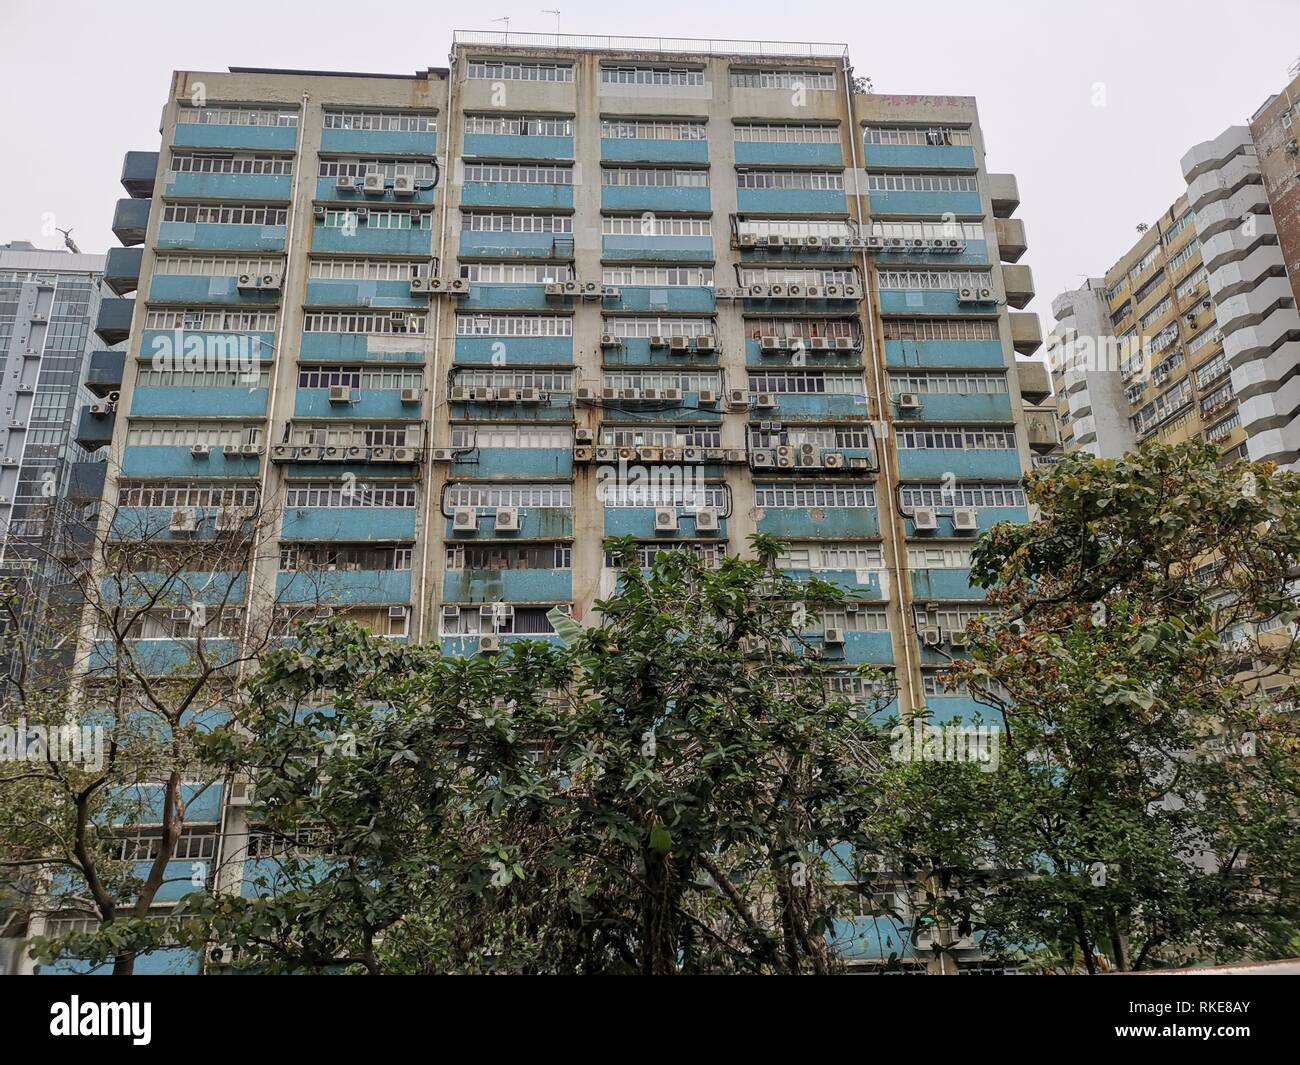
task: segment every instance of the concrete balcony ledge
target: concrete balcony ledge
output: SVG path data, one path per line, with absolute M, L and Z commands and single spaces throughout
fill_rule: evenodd
M 1214 271 L 1210 276 L 1210 288 L 1217 300 L 1222 301 L 1251 290 L 1264 278 L 1283 274 L 1285 270 L 1281 249 L 1275 245 L 1264 245 L 1257 248 L 1239 261 L 1230 262 Z
M 1243 327 L 1224 336 L 1224 352 L 1229 361 L 1234 363 L 1244 358 L 1255 358 L 1273 351 L 1280 346 L 1300 337 L 1300 312 L 1293 308 L 1280 308 L 1256 325 Z
M 151 199 L 128 198 L 117 200 L 112 226 L 113 232 L 122 245 L 129 247 L 143 243 L 146 236 L 152 203 Z
M 994 221 L 995 225 L 995 234 L 1002 262 L 1015 263 L 1020 259 L 1027 249 L 1024 222 L 1018 219 L 996 217 Z
M 1246 235 L 1240 225 L 1222 230 L 1202 241 L 1201 257 L 1206 269 L 1212 273 L 1226 264 L 1243 258 L 1261 244 L 1277 244 L 1276 224 L 1271 214 L 1254 215 L 1252 234 Z
M 1008 305 L 1022 310 L 1034 297 L 1035 291 L 1031 269 L 1026 265 L 1003 265 L 1002 270 L 1003 283 Z
M 104 397 L 114 391 L 121 391 L 125 361 L 125 352 L 117 351 L 93 351 L 87 369 L 86 386 L 95 396 Z
M 1259 324 L 1268 315 L 1287 301 L 1294 299 L 1294 294 L 1286 277 L 1271 277 L 1257 284 L 1253 290 L 1245 292 L 1218 303 L 1216 315 L 1220 330 L 1226 335 L 1236 329 L 1246 326 Z
M 1217 137 L 1200 143 L 1191 148 L 1181 159 L 1180 164 L 1184 177 L 1189 183 L 1208 169 L 1215 167 L 1239 152 L 1251 141 L 1249 129 L 1245 126 L 1231 126 Z
M 1041 325 L 1037 314 L 1030 312 L 1010 312 L 1008 315 L 1013 349 L 1021 355 L 1032 355 L 1042 346 L 1043 340 Z
M 123 298 L 105 298 L 100 303 L 99 312 L 94 329 L 95 334 L 107 345 L 115 345 L 127 339 L 129 335 L 134 308 L 135 300 Z
M 104 282 L 116 295 L 123 296 L 135 291 L 138 285 L 143 253 L 143 247 L 126 248 L 109 248 L 107 255 L 104 273 Z
M 1269 213 L 1267 197 L 1262 186 L 1252 184 L 1241 187 L 1226 199 L 1214 201 L 1197 212 L 1196 225 L 1199 238 L 1203 241 L 1217 234 L 1239 227 L 1243 218 L 1248 214 L 1263 216 Z
M 1052 394 L 1051 382 L 1047 365 L 1039 361 L 1016 361 L 1016 373 L 1021 397 L 1027 402 L 1033 404 L 1041 403 Z
M 989 173 L 988 178 L 989 195 L 995 217 L 1002 218 L 1010 218 L 1019 206 L 1020 199 L 1016 177 L 1012 174 L 999 174 Z
M 1188 201 L 1194 209 L 1199 210 L 1211 203 L 1228 196 L 1243 186 L 1263 182 L 1255 156 L 1241 155 L 1227 162 L 1223 167 L 1208 170 L 1197 177 L 1188 185 Z
M 152 195 L 159 163 L 160 153 L 156 151 L 129 151 L 125 154 L 121 176 L 121 184 L 130 196 L 137 198 L 148 198 Z

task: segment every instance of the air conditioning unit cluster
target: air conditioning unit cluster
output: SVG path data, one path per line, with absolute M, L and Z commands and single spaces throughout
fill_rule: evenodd
M 993 289 L 986 287 L 963 287 L 958 290 L 958 302 L 970 304 L 994 304 L 998 301 Z
M 521 528 L 521 511 L 515 507 L 498 507 L 492 510 L 493 526 L 494 532 L 518 532 Z M 452 514 L 452 526 L 454 532 L 477 532 L 479 524 L 478 508 L 474 506 L 456 506 Z
M 681 404 L 684 395 L 680 388 L 673 387 L 660 389 L 627 387 L 621 388 L 606 386 L 598 390 L 578 389 L 577 398 L 581 401 L 587 401 L 588 397 L 585 393 L 590 392 L 590 401 L 606 404 L 649 403 L 666 403 Z
M 852 337 L 797 337 L 761 336 L 759 343 L 760 354 L 782 354 L 788 351 L 805 351 L 821 353 L 836 352 L 853 352 L 857 350 L 857 344 Z
M 616 287 L 603 285 L 597 281 L 584 281 L 574 278 L 561 282 L 549 282 L 544 285 L 544 295 L 551 298 L 581 298 L 588 301 L 621 298 L 621 291 Z
M 855 284 L 806 284 L 796 283 L 751 284 L 745 290 L 745 299 L 792 299 L 857 300 L 861 298 L 861 287 Z
M 869 236 L 861 239 L 862 245 L 868 250 L 890 253 L 958 254 L 966 250 L 967 244 L 964 239 L 936 237 L 895 237 Z
M 327 462 L 350 463 L 412 464 L 419 462 L 419 449 L 408 447 L 345 445 L 317 446 L 305 445 L 278 444 L 272 446 L 270 455 L 272 463 L 316 463 Z
M 460 298 L 469 297 L 471 289 L 470 282 L 462 278 L 445 278 L 429 276 L 415 276 L 410 279 L 410 294 L 415 295 L 427 295 L 431 296 L 442 295 Z
M 653 349 L 667 349 L 672 354 L 683 355 L 688 354 L 693 350 L 699 353 L 713 353 L 717 351 L 717 339 L 715 335 L 700 335 L 694 338 L 682 335 L 652 335 L 649 339 L 649 346 Z
M 282 279 L 280 275 L 272 272 L 255 274 L 251 273 L 244 273 L 236 276 L 236 288 L 239 293 L 253 293 L 263 291 L 279 292 L 282 287 Z
M 544 402 L 549 398 L 548 394 L 534 387 L 453 386 L 450 391 L 451 402 L 472 403 L 511 403 L 536 404 Z

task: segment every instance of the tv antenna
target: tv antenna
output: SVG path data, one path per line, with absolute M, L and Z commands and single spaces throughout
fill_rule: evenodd
M 56 228 L 56 231 L 63 235 L 65 247 L 72 253 L 76 254 L 80 254 L 80 250 L 76 243 L 71 239 L 72 228 L 65 230 Z

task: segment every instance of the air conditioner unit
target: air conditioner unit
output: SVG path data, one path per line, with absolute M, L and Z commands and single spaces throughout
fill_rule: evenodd
M 650 446 L 637 447 L 636 454 L 637 460 L 644 463 L 656 463 L 662 461 L 662 448 Z
M 680 388 L 665 388 L 660 391 L 660 399 L 662 402 L 679 403 L 683 400 L 683 394 Z
M 290 445 L 274 445 L 271 450 L 271 460 L 276 463 L 292 461 L 295 456 L 295 449 Z
M 973 508 L 955 508 L 953 512 L 953 529 L 959 531 L 974 531 L 978 529 L 977 511 Z
M 771 294 L 769 285 L 761 284 L 753 284 L 748 286 L 747 295 L 750 298 L 766 298 Z
M 834 338 L 834 347 L 836 351 L 852 351 L 856 349 L 852 338 L 842 336 Z
M 913 512 L 913 524 L 916 531 L 935 531 L 938 527 L 937 514 L 933 508 L 918 507 Z
M 455 460 L 455 453 L 453 449 L 447 448 L 435 448 L 431 450 L 431 460 L 435 462 L 450 462 Z
M 776 234 L 771 234 L 766 239 L 766 243 L 769 248 L 780 248 L 786 243 L 785 239 L 782 235 Z
M 715 287 L 714 294 L 715 301 L 724 300 L 733 300 L 739 297 L 740 291 L 737 289 L 729 287 Z
M 727 389 L 727 406 L 734 410 L 743 410 L 749 407 L 748 392 L 744 389 Z
M 690 342 L 688 337 L 682 336 L 673 336 L 669 338 L 668 346 L 671 351 L 682 352 L 688 351 L 690 347 Z
M 746 451 L 742 448 L 730 448 L 723 451 L 723 461 L 729 464 L 744 464 L 746 461 Z
M 191 448 L 190 452 L 192 457 L 199 458 L 208 458 L 210 451 L 209 445 L 195 443 Z
M 565 293 L 565 286 L 561 283 L 552 282 L 544 284 L 544 294 L 549 297 L 562 297 Z
M 453 386 L 450 390 L 450 398 L 451 402 L 468 402 L 471 398 L 471 389 L 464 386 Z
M 667 462 L 680 462 L 682 459 L 682 449 L 677 447 L 664 447 L 661 452 L 662 461 Z
M 823 337 L 810 337 L 806 342 L 809 350 L 823 352 L 829 350 L 830 346 L 829 338 Z
M 600 348 L 615 348 L 621 346 L 621 342 L 619 338 L 613 334 L 602 334 L 600 338 Z
M 978 301 L 983 303 L 994 302 L 996 298 L 994 292 L 991 288 L 984 287 L 979 289 L 977 293 Z
M 313 446 L 298 447 L 296 457 L 298 461 L 307 462 L 313 462 L 320 461 L 322 457 L 322 448 Z
M 718 401 L 717 393 L 712 390 L 701 390 L 698 394 L 698 403 L 700 407 L 709 406 L 715 406 Z
M 963 303 L 968 303 L 977 302 L 976 289 L 969 287 L 961 287 L 958 291 L 958 302 Z
M 920 395 L 916 393 L 907 392 L 903 392 L 898 394 L 896 401 L 899 411 L 913 411 L 920 410 L 922 405 Z
M 615 286 L 602 286 L 600 293 L 602 299 L 621 299 L 621 289 Z
M 258 279 L 256 275 L 245 273 L 238 275 L 236 283 L 237 292 L 256 292 L 259 286 Z
M 259 282 L 259 289 L 263 291 L 271 291 L 278 292 L 281 287 L 281 279 L 279 275 L 272 273 L 260 275 Z
M 368 221 L 370 212 L 368 207 L 362 206 L 358 206 L 354 213 L 357 221 L 362 222 Z
M 320 205 L 313 206 L 313 218 L 317 221 L 321 221 L 325 219 L 326 215 L 326 210 L 324 206 Z
M 817 445 L 810 443 L 799 444 L 796 453 L 796 460 L 799 465 L 804 466 L 817 466 L 821 465 L 820 454 L 820 450 Z
M 233 965 L 234 957 L 234 948 L 227 944 L 215 944 L 208 947 L 206 951 L 206 958 L 210 967 L 218 967 L 225 968 Z
M 948 637 L 949 645 L 955 648 L 964 647 L 968 646 L 968 636 L 965 630 L 950 630 Z
M 784 298 L 787 294 L 787 285 L 783 283 L 768 285 L 768 296 L 775 298 Z
M 770 449 L 757 449 L 750 452 L 750 459 L 751 465 L 755 468 L 774 468 L 776 464 L 775 452 Z
M 234 780 L 231 785 L 228 794 L 228 804 L 233 807 L 246 807 L 252 804 L 254 789 L 253 782 L 246 780 Z
M 678 516 L 675 508 L 667 507 L 661 507 L 655 509 L 654 528 L 657 533 L 668 532 L 676 532 L 678 528 Z
M 798 283 L 791 283 L 786 286 L 786 295 L 790 297 L 801 297 L 805 296 L 805 286 Z
M 706 507 L 697 511 L 695 518 L 695 528 L 697 533 L 710 532 L 718 532 L 720 526 L 717 508 Z
M 619 457 L 617 448 L 608 446 L 600 446 L 595 448 L 595 461 L 602 464 L 609 463 L 616 463 Z
M 349 175 L 341 174 L 336 177 L 335 186 L 336 191 L 345 191 L 350 192 L 355 190 L 355 179 Z
M 417 462 L 418 457 L 416 449 L 405 447 L 396 447 L 392 449 L 392 461 L 396 463 L 409 464 Z
M 477 509 L 472 506 L 457 506 L 453 512 L 453 531 L 478 531 Z
M 470 294 L 471 288 L 470 282 L 463 278 L 452 278 L 446 282 L 446 289 L 448 293 L 454 297 L 466 297 Z
M 713 335 L 703 335 L 696 338 L 695 346 L 696 352 L 707 353 L 716 351 L 716 337 Z
M 760 350 L 764 353 L 773 353 L 782 351 L 786 345 L 782 338 L 775 336 L 764 336 L 760 338 Z
M 400 401 L 405 404 L 414 404 L 421 402 L 421 389 L 417 388 L 403 388 L 400 394 Z
M 409 197 L 415 195 L 415 180 L 413 176 L 409 175 L 396 175 L 393 182 L 393 191 L 395 196 Z
M 941 628 L 929 626 L 922 629 L 922 640 L 926 647 L 936 647 L 941 646 L 944 642 L 944 633 Z
M 602 402 L 612 402 L 618 400 L 620 390 L 613 387 L 606 386 L 601 388 L 600 398 Z
M 841 286 L 834 284 L 829 284 L 823 287 L 824 298 L 829 299 L 837 299 L 841 298 L 843 294 Z
M 499 653 L 501 649 L 501 640 L 499 636 L 492 634 L 484 634 L 479 636 L 478 645 L 478 652 L 485 654 L 492 654 Z
M 826 469 L 842 469 L 845 465 L 845 457 L 842 453 L 836 452 L 828 452 L 823 459 L 823 464 Z
M 641 393 L 640 398 L 645 401 L 650 402 L 658 402 L 661 398 L 659 389 L 653 388 L 645 388 Z
M 542 402 L 543 396 L 539 389 L 535 387 L 526 387 L 518 389 L 518 402 L 533 404 Z
M 778 404 L 775 394 L 767 393 L 759 393 L 755 397 L 753 406 L 757 409 L 773 409 L 777 408 Z
M 804 296 L 809 299 L 821 299 L 824 295 L 824 290 L 821 286 L 809 285 L 804 287 Z
M 597 397 L 595 389 L 585 386 L 581 386 L 576 389 L 574 394 L 576 402 L 581 403 L 596 403 Z
M 840 294 L 843 298 L 856 300 L 859 299 L 861 294 L 860 289 L 857 285 L 842 285 Z
M 870 250 L 879 250 L 886 247 L 886 239 L 880 236 L 868 236 L 866 239 L 866 248 Z
M 169 532 L 174 533 L 192 533 L 198 530 L 198 511 L 194 508 L 174 508 L 171 513 L 169 523 Z
M 633 402 L 638 401 L 642 398 L 642 393 L 640 389 L 631 387 L 618 389 L 618 398 L 623 401 Z
M 835 627 L 827 627 L 824 631 L 824 643 L 829 646 L 842 646 L 845 642 L 844 632 L 841 628 Z
M 603 287 L 599 282 L 593 281 L 585 281 L 580 283 L 580 293 L 583 298 L 587 300 L 598 299 L 602 297 L 603 291 Z
M 756 246 L 758 240 L 757 235 L 751 232 L 740 232 L 737 236 L 737 245 L 742 248 L 752 248 Z
M 682 449 L 682 462 L 690 464 L 699 464 L 703 462 L 705 457 L 703 449 L 696 447 L 687 447 Z
M 347 460 L 347 448 L 340 446 L 327 446 L 322 451 L 322 460 L 328 462 L 343 462 Z
M 246 458 L 257 457 L 261 455 L 261 445 L 250 443 L 240 445 L 240 456 Z
M 573 463 L 589 463 L 593 461 L 594 457 L 594 448 L 589 445 L 578 445 L 573 448 Z
M 364 175 L 362 188 L 364 193 L 370 195 L 383 195 L 385 191 L 385 179 L 383 173 L 368 173 Z
M 793 447 L 786 445 L 782 445 L 774 449 L 775 453 L 775 463 L 778 468 L 794 468 L 796 461 L 796 453 Z
M 414 276 L 410 279 L 409 286 L 410 295 L 429 295 L 433 291 L 431 285 L 432 279 L 424 276 Z
M 369 449 L 369 461 L 376 463 L 392 463 L 392 448 L 387 446 L 376 446 Z
M 520 516 L 517 508 L 509 507 L 501 507 L 496 510 L 494 527 L 496 532 L 513 531 L 520 531 Z
M 652 348 L 663 348 L 668 346 L 668 339 L 662 336 L 656 335 L 652 335 L 649 339 L 649 346 Z
M 493 398 L 498 401 L 505 402 L 517 402 L 519 398 L 519 390 L 509 387 L 497 387 L 494 391 Z
M 241 446 L 238 444 L 224 444 L 222 450 L 224 455 L 228 457 L 238 457 L 241 453 Z
M 581 427 L 575 429 L 574 434 L 575 443 L 580 444 L 590 444 L 594 443 L 594 434 L 592 430 L 588 428 Z

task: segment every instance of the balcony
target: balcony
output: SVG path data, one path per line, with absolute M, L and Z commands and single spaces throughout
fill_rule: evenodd
M 392 508 L 348 507 L 344 508 L 308 508 L 286 509 L 283 517 L 281 538 L 296 541 L 374 542 L 411 541 L 415 539 L 416 508 Z
M 1003 265 L 1002 270 L 1003 283 L 1008 304 L 1018 309 L 1023 309 L 1033 298 L 1035 293 L 1031 269 L 1026 265 Z
M 87 388 L 96 396 L 103 397 L 114 391 L 120 391 L 122 384 L 125 359 L 125 352 L 105 351 L 92 351 L 89 361 L 85 383 Z
M 152 199 L 119 199 L 116 205 L 112 226 L 114 234 L 121 244 L 128 247 L 142 244 L 146 238 Z
M 892 368 L 912 367 L 925 368 L 960 367 L 1001 367 L 1005 364 L 1001 342 L 997 340 L 967 341 L 961 340 L 890 340 L 885 341 L 886 365 Z
M 1039 318 L 1036 313 L 1020 313 L 1012 312 L 1008 314 L 1013 349 L 1021 355 L 1032 355 L 1042 346 L 1043 340 Z
M 1052 393 L 1049 370 L 1045 363 L 1037 361 L 1016 361 L 1016 372 L 1021 396 L 1025 403 L 1036 405 L 1045 402 Z
M 356 605 L 389 605 L 409 603 L 411 596 L 411 572 L 407 570 L 331 570 L 319 571 L 279 572 L 276 581 L 276 604 L 309 603 L 319 605 L 349 606 Z
M 572 599 L 572 572 L 567 569 L 461 569 L 445 571 L 443 582 L 443 601 L 450 603 L 536 602 L 563 602 Z
M 843 164 L 843 149 L 839 143 L 815 143 L 739 142 L 735 144 L 735 162 L 740 165 L 817 166 L 839 166 Z
M 868 195 L 871 213 L 877 215 L 910 217 L 925 216 L 940 216 L 951 213 L 960 216 L 979 216 L 984 212 L 979 192 L 965 191 L 870 191 Z
M 103 281 L 116 295 L 123 296 L 135 291 L 138 285 L 143 252 L 143 248 L 131 248 L 124 247 L 108 249 Z
M 1022 220 L 1011 218 L 994 218 L 995 232 L 1002 262 L 1015 263 L 1023 256 L 1027 248 L 1024 224 Z
M 542 161 L 569 160 L 574 159 L 574 142 L 573 137 L 530 135 L 486 134 L 481 133 L 464 135 L 462 156 L 498 159 L 522 159 Z
M 743 214 L 766 214 L 771 213 L 845 216 L 847 212 L 847 200 L 844 190 L 792 189 L 773 188 L 757 189 L 740 188 L 737 192 L 737 210 Z
M 67 499 L 74 503 L 85 503 L 99 500 L 102 496 L 106 481 L 107 462 L 77 461 L 71 464 L 67 492 Z
M 164 249 L 265 251 L 278 252 L 284 250 L 286 226 L 280 225 L 161 222 L 158 230 L 157 247 Z
M 316 252 L 364 255 L 369 253 L 431 257 L 433 244 L 431 229 L 421 228 L 399 229 L 372 228 L 364 225 L 351 229 L 328 227 L 317 225 L 312 230 L 312 250 Z M 283 227 L 277 227 L 280 231 L 280 244 L 276 247 L 283 247 Z
M 776 538 L 805 539 L 832 538 L 846 539 L 877 538 L 880 534 L 879 515 L 877 507 L 829 508 L 823 511 L 815 508 L 767 508 L 760 511 L 757 526 L 759 532 Z
M 91 452 L 110 445 L 112 441 L 114 421 L 112 414 L 106 413 L 92 413 L 91 406 L 83 406 L 79 412 L 75 441 L 86 451 Z
M 984 600 L 986 590 L 970 585 L 970 569 L 936 569 L 914 568 L 909 571 L 913 598 L 920 601 L 939 600 Z
M 999 306 L 993 302 L 981 304 L 959 302 L 958 291 L 954 289 L 890 289 L 881 291 L 879 296 L 881 313 L 888 315 L 915 315 L 922 314 L 974 316 L 997 316 Z
M 363 156 L 390 155 L 433 157 L 437 150 L 437 134 L 433 132 L 336 129 L 322 129 L 320 150 L 324 153 L 357 154 Z
M 308 281 L 305 305 L 310 306 L 339 307 L 355 307 L 364 306 L 377 309 L 427 309 L 429 305 L 429 296 L 411 295 L 409 281 L 351 280 L 316 279 Z
M 985 478 L 1003 480 L 1015 480 L 1023 476 L 1019 454 L 1015 450 L 935 449 L 901 449 L 896 452 L 900 478 L 933 479 L 944 478 L 950 473 L 961 479 Z
M 121 178 L 121 184 L 131 197 L 147 199 L 152 196 L 158 168 L 160 155 L 158 151 L 129 151 L 125 154 Z
M 128 477 L 157 478 L 243 478 L 256 477 L 260 468 L 260 459 L 256 456 L 226 455 L 221 448 L 212 448 L 206 456 L 195 456 L 188 446 L 134 445 L 123 448 L 121 474 Z
M 109 297 L 101 300 L 94 332 L 105 344 L 114 345 L 121 343 L 129 337 L 135 300 Z
M 932 145 L 886 144 L 866 143 L 864 147 L 864 163 L 869 168 L 894 168 L 932 170 L 955 169 L 974 171 L 979 167 L 974 148 L 968 145 Z
M 288 175 L 254 174 L 231 174 L 180 172 L 171 174 L 164 191 L 169 197 L 190 198 L 254 200 L 260 202 L 288 202 L 292 193 L 292 177 Z
M 1035 409 L 1026 411 L 1025 421 L 1027 440 L 1031 450 L 1041 453 L 1049 452 L 1060 445 L 1060 434 L 1056 411 L 1048 409 Z
M 572 446 L 563 448 L 518 447 L 514 448 L 492 447 L 476 447 L 469 451 L 457 452 L 455 461 L 450 465 L 448 476 L 455 478 L 507 478 L 524 477 L 545 480 L 569 480 L 573 474 Z
M 132 394 L 130 412 L 133 417 L 237 417 L 262 418 L 266 415 L 268 400 L 268 389 L 256 387 L 202 387 L 194 388 L 172 387 L 144 387 L 135 389 Z
M 571 509 L 555 507 L 529 507 L 519 509 L 520 529 L 516 539 L 523 540 L 549 539 L 567 540 L 573 537 L 573 515 Z M 476 537 L 487 541 L 494 536 L 495 508 L 480 508 L 477 514 L 475 530 L 469 531 L 454 529 L 452 516 L 445 517 L 444 535 L 447 540 L 466 541 Z
M 330 403 L 328 388 L 300 389 L 295 392 L 294 417 L 308 419 L 326 418 L 369 419 L 391 422 L 416 420 L 420 414 L 420 403 L 403 403 L 401 389 L 369 389 L 354 391 L 348 403 Z
M 280 125 L 230 125 L 195 122 L 177 122 L 173 136 L 174 147 L 182 148 L 243 149 L 257 151 L 294 151 L 297 146 L 298 130 L 296 126 Z M 327 149 L 322 136 L 322 151 Z
M 640 539 L 653 540 L 670 545 L 676 540 L 706 538 L 706 534 L 696 530 L 696 514 L 678 507 L 676 532 L 670 536 L 656 532 L 656 507 L 644 507 L 607 507 L 604 511 L 604 531 L 606 536 L 634 536 Z M 726 541 L 728 520 L 719 516 L 719 530 L 714 536 L 720 541 Z
M 602 239 L 602 258 L 611 260 L 706 262 L 714 258 L 713 238 L 709 237 L 675 236 L 606 235 Z
M 995 174 L 989 173 L 988 178 L 990 201 L 996 218 L 1010 218 L 1019 207 L 1020 201 L 1016 176 L 1011 174 Z
M 669 187 L 606 185 L 601 188 L 601 209 L 606 210 L 682 212 L 683 213 L 708 213 L 712 210 L 710 189 L 706 187 Z
M 461 207 L 508 207 L 533 208 L 545 210 L 572 210 L 574 205 L 573 185 L 534 183 L 487 182 L 469 181 L 461 185 Z
M 702 140 L 673 140 L 650 138 L 601 138 L 601 159 L 605 162 L 634 163 L 681 163 L 704 164 L 708 163 L 708 143 Z

